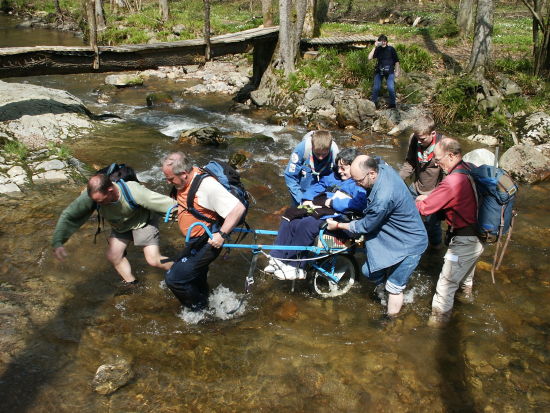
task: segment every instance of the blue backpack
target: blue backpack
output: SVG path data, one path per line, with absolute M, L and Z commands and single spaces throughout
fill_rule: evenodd
M 240 175 L 232 166 L 225 162 L 221 161 L 211 161 L 201 169 L 202 173 L 194 178 L 187 196 L 187 210 L 198 219 L 205 221 L 211 224 L 217 221 L 210 219 L 197 211 L 194 205 L 194 200 L 198 189 L 203 179 L 209 176 L 213 177 L 219 182 L 245 206 L 246 210 L 241 219 L 239 225 L 244 223 L 246 215 L 248 211 L 249 203 L 249 194 L 244 187 L 240 179 Z
M 478 237 L 483 241 L 489 243 L 497 243 L 491 273 L 494 281 L 494 270 L 499 268 L 512 232 L 514 218 L 516 213 L 513 207 L 518 187 L 505 170 L 494 166 L 484 165 L 477 166 L 465 163 L 468 168 L 455 169 L 453 172 L 467 174 L 472 184 L 477 203 L 477 221 Z M 502 236 L 508 234 L 506 241 L 497 261 Z

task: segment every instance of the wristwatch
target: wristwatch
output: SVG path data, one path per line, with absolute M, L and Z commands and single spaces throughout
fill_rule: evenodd
M 224 240 L 227 240 L 230 236 L 230 235 L 222 231 L 218 231 L 218 232 Z

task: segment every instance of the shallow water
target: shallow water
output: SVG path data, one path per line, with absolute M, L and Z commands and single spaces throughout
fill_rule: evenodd
M 94 246 L 95 221 L 91 220 L 66 244 L 70 257 L 64 264 L 54 261 L 48 244 L 59 212 L 80 192 L 78 185 L 61 184 L 28 188 L 21 196 L 1 197 L 0 222 L 0 392 L 1 411 L 161 412 L 260 411 L 354 412 L 433 411 L 541 412 L 550 409 L 549 340 L 549 260 L 550 208 L 548 201 L 550 185 L 522 186 L 517 206 L 520 212 L 503 267 L 494 286 L 487 268 L 494 248 L 487 247 L 477 272 L 473 303 L 456 303 L 452 323 L 444 330 L 428 329 L 426 323 L 443 253 L 426 253 L 409 286 L 402 317 L 391 323 L 382 321 L 383 306 L 372 297 L 372 286 L 361 281 L 344 297 L 324 300 L 314 297 L 302 281 L 292 293 L 289 283 L 276 281 L 257 271 L 252 291 L 235 314 L 227 315 L 242 299 L 250 254 L 234 252 L 212 264 L 209 279 L 214 292 L 210 310 L 196 317 L 184 312 L 163 284 L 163 272 L 147 267 L 139 249 L 130 247 L 128 256 L 142 285 L 131 294 L 119 295 L 117 274 L 103 258 L 105 240 L 101 235 Z M 125 121 L 105 125 L 103 130 L 70 144 L 77 158 L 99 167 L 114 161 L 131 163 L 151 188 L 167 192 L 159 167 L 161 155 L 177 148 L 188 152 L 201 164 L 211 157 L 224 158 L 236 148 L 251 154 L 241 175 L 256 201 L 249 214 L 249 223 L 258 228 L 276 229 L 279 210 L 289 201 L 281 175 L 287 154 L 306 130 L 269 124 L 266 112 L 235 114 L 229 110 L 231 102 L 227 97 L 180 97 L 181 83 L 150 80 L 144 88 L 120 90 L 111 105 L 96 105 L 93 92 L 105 75 L 73 75 L 29 78 L 23 81 L 61 88 L 79 96 L 95 112 L 115 112 Z M 232 136 L 247 132 L 274 137 L 272 143 L 254 142 L 217 149 L 188 147 L 174 142 L 178 130 L 204 125 L 216 125 Z M 109 396 L 97 395 L 89 386 L 98 366 L 123 358 L 131 361 L 135 376 L 129 384 Z M 381 155 L 395 167 L 404 158 L 405 140 L 365 135 L 357 144 L 367 152 Z M 174 104 L 154 110 L 145 108 L 146 90 L 168 90 L 178 98 Z M 182 245 L 177 225 L 163 225 L 161 248 L 173 256 Z M 349 134 L 337 130 L 337 142 L 343 146 L 350 143 Z

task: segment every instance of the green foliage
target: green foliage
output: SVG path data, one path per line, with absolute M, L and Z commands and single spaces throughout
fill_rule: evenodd
M 293 92 L 299 92 L 304 89 L 308 87 L 308 84 L 305 79 L 298 74 L 296 73 L 292 73 L 288 76 L 287 83 L 287 89 Z
M 50 156 L 54 155 L 63 160 L 69 159 L 72 155 L 69 149 L 66 145 L 58 145 L 53 142 L 49 142 L 47 146 L 48 151 Z
M 438 123 L 444 124 L 448 124 L 473 118 L 477 111 L 476 94 L 478 86 L 477 81 L 466 75 L 449 78 L 444 78 L 438 83 L 435 94 L 434 115 Z
M 519 112 L 528 110 L 529 105 L 526 99 L 520 96 L 508 96 L 504 99 L 503 103 L 507 110 L 512 114 L 514 114 Z
M 5 144 L 3 148 L 7 155 L 14 157 L 19 160 L 23 161 L 28 157 L 29 151 L 28 147 L 24 144 L 18 141 L 10 141 Z
M 376 63 L 374 60 L 368 60 L 369 49 L 362 49 L 364 50 L 352 51 L 345 55 L 344 59 L 343 78 L 343 85 L 350 87 L 354 87 L 358 86 L 365 94 L 371 89 L 374 75 L 374 71 Z
M 416 44 L 408 45 L 399 44 L 395 47 L 399 57 L 401 69 L 407 72 L 411 72 L 415 71 L 422 72 L 428 71 L 433 66 L 432 58 L 428 51 Z
M 459 28 L 455 19 L 451 16 L 447 16 L 443 22 L 431 28 L 430 33 L 433 38 L 441 38 L 445 37 L 450 38 L 455 37 L 459 35 Z
M 528 74 L 533 72 L 533 62 L 531 57 L 525 56 L 522 58 L 512 57 L 510 56 L 508 57 L 499 58 L 494 61 L 494 65 L 495 69 L 501 72 L 511 74 L 515 74 L 519 72 Z

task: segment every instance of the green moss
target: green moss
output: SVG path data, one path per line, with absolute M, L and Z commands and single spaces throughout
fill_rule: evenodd
M 15 158 L 23 162 L 27 157 L 29 153 L 29 148 L 24 144 L 18 141 L 9 141 L 4 145 L 3 149 L 7 155 Z
M 437 86 L 435 96 L 434 114 L 440 124 L 449 124 L 455 122 L 459 122 L 467 119 L 471 119 L 476 115 L 477 111 L 476 94 L 478 86 L 477 82 L 467 75 L 441 79 Z

